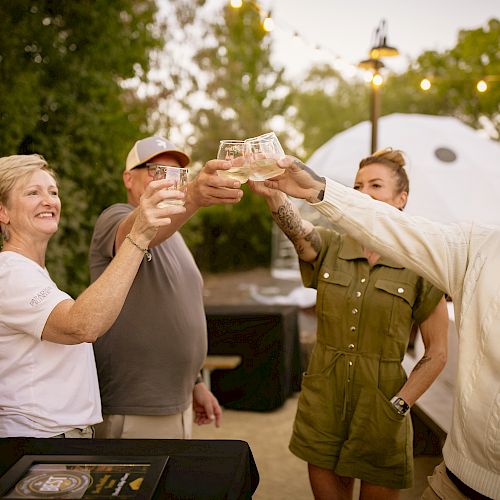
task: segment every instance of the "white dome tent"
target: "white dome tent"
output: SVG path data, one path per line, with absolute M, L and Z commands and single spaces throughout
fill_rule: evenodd
M 392 114 L 380 118 L 378 124 L 379 133 L 378 140 L 379 148 L 390 147 L 404 151 L 408 161 L 407 170 L 410 181 L 410 195 L 405 211 L 410 214 L 417 215 L 442 222 L 473 221 L 500 226 L 500 143 L 487 139 L 475 130 L 452 117 L 412 114 Z M 352 188 L 360 160 L 368 155 L 370 150 L 371 124 L 366 121 L 336 135 L 317 150 L 306 163 L 319 175 L 329 177 Z M 272 274 L 278 278 L 299 278 L 297 258 L 292 245 L 279 229 L 274 228 L 273 241 Z M 294 199 L 305 217 L 316 223 L 322 224 L 326 222 L 317 211 Z
M 405 211 L 412 214 L 443 222 L 472 221 L 500 226 L 500 143 L 485 138 L 472 128 L 451 117 L 411 114 L 393 114 L 379 118 L 378 126 L 378 148 L 391 147 L 402 150 L 406 154 L 408 161 L 407 171 L 410 179 L 410 195 Z M 369 155 L 371 123 L 366 121 L 338 134 L 318 149 L 306 163 L 319 175 L 328 177 L 352 187 L 360 159 Z
M 443 222 L 472 221 L 500 226 L 500 143 L 484 138 L 476 131 L 454 118 L 438 116 L 394 114 L 380 118 L 378 143 L 380 148 L 389 147 L 400 149 L 406 153 L 409 165 L 407 169 L 410 180 L 410 194 L 405 212 Z M 320 175 L 326 176 L 352 187 L 360 159 L 369 154 L 370 122 L 363 122 L 335 136 L 312 155 L 307 164 Z M 436 381 L 419 399 L 417 405 L 444 433 L 449 431 L 451 419 L 452 398 L 457 362 L 457 337 L 452 304 L 449 303 L 448 363 Z M 413 351 L 406 353 L 403 364 L 408 374 L 425 352 L 421 336 L 416 336 Z

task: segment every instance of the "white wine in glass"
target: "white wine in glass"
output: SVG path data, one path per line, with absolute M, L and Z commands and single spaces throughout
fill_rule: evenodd
M 231 161 L 231 168 L 227 170 L 218 170 L 217 172 L 219 176 L 227 177 L 238 181 L 243 184 L 243 183 L 247 182 L 250 172 L 250 167 L 245 154 L 245 142 L 237 140 L 221 140 L 220 143 L 217 155 L 217 159 L 228 161 Z
M 277 161 L 285 156 L 283 149 L 277 137 L 274 132 L 270 132 L 257 137 L 249 138 L 245 142 L 247 154 L 250 158 L 250 171 L 249 179 L 256 181 L 262 181 L 274 177 L 283 173 L 285 170 L 278 166 Z
M 167 189 L 169 190 L 181 191 L 186 195 L 188 187 L 188 169 L 183 167 L 165 166 L 158 165 L 154 177 L 155 180 L 166 179 L 174 183 Z M 180 199 L 172 198 L 170 199 L 166 199 L 157 204 L 158 208 L 165 208 L 171 205 L 185 205 L 185 199 Z

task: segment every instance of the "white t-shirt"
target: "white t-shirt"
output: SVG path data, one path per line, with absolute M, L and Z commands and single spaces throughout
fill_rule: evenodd
M 15 252 L 0 252 L 0 437 L 28 436 L 33 437 L 50 437 L 75 428 L 82 428 L 102 421 L 100 399 L 95 363 L 91 344 L 65 345 L 41 340 L 41 335 L 48 317 L 57 304 L 72 297 L 58 289 L 46 270 L 33 261 Z

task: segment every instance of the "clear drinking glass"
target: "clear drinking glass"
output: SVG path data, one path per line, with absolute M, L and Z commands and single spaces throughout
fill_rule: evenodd
M 167 190 L 173 190 L 180 191 L 186 194 L 188 187 L 188 169 L 183 167 L 165 166 L 157 165 L 154 178 L 156 180 L 166 179 L 174 183 Z M 170 205 L 185 205 L 185 198 L 181 199 L 166 199 L 157 204 L 158 208 L 164 208 Z
M 221 140 L 220 143 L 217 155 L 217 159 L 231 161 L 231 168 L 227 170 L 218 170 L 218 175 L 240 181 L 242 184 L 247 182 L 250 171 L 250 169 L 247 158 L 245 154 L 245 142 L 240 140 Z
M 250 172 L 249 179 L 256 181 L 262 181 L 281 174 L 285 171 L 277 165 L 277 161 L 285 156 L 284 151 L 275 133 L 270 132 L 265 134 L 245 140 L 246 154 L 250 162 Z

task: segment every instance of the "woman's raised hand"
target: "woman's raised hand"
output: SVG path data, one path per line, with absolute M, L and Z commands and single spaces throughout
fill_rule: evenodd
M 284 173 L 276 177 L 264 181 L 266 188 L 277 189 L 293 197 L 306 200 L 312 203 L 320 201 L 318 194 L 325 189 L 325 179 L 319 176 L 311 169 L 297 158 L 290 156 L 286 156 L 278 161 L 278 165 L 286 170 Z

